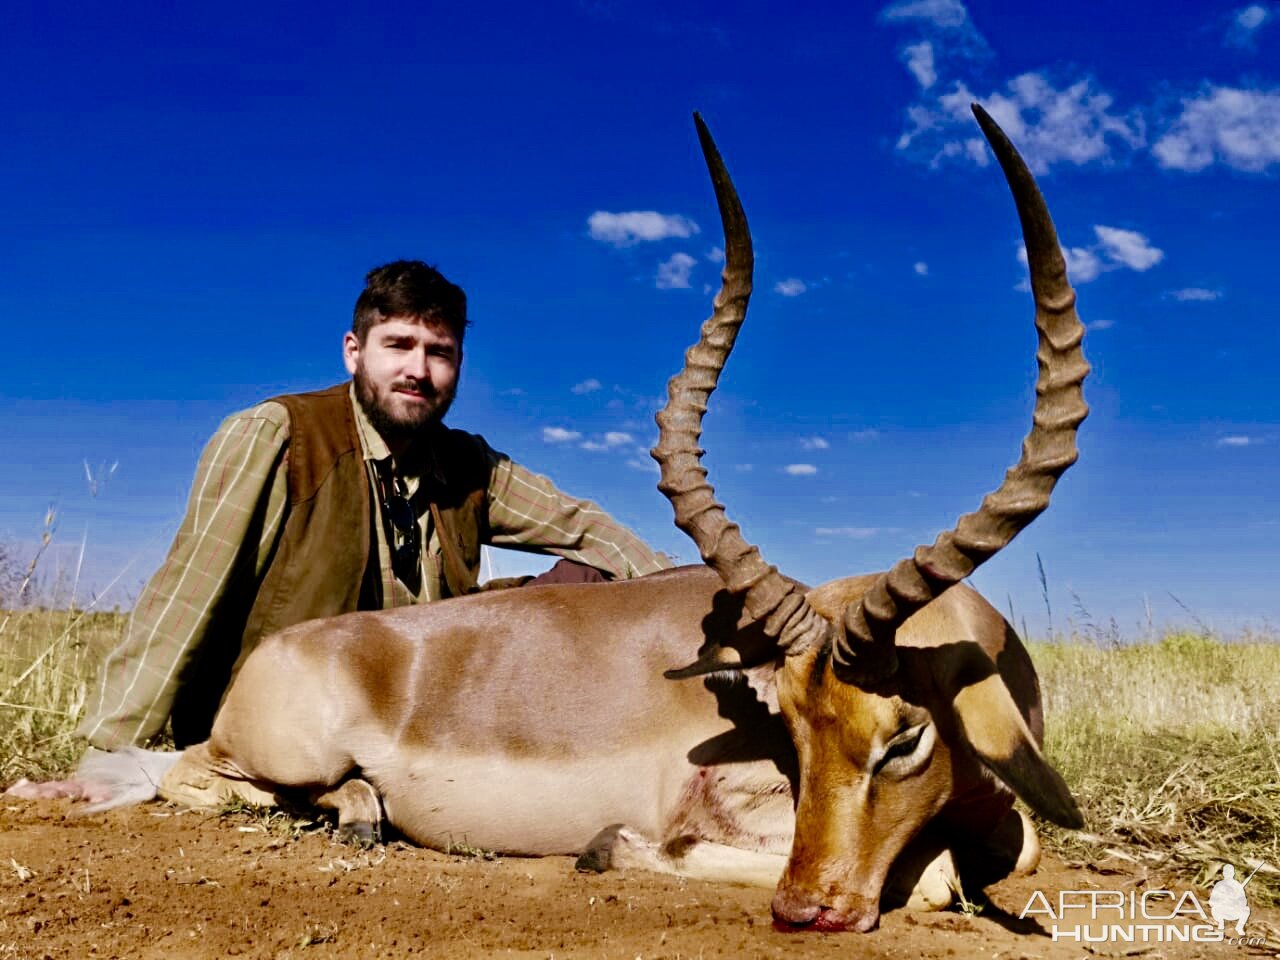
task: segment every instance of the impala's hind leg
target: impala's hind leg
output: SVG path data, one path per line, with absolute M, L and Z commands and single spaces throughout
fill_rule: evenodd
M 350 778 L 335 789 L 312 792 L 310 801 L 320 808 L 336 810 L 338 814 L 339 837 L 350 839 L 368 843 L 381 841 L 381 806 L 377 792 L 367 781 L 357 778 Z
M 778 883 L 786 862 L 786 856 L 739 848 L 686 836 L 682 836 L 660 843 L 649 840 L 635 830 L 622 824 L 614 824 L 604 829 L 594 837 L 576 863 L 578 870 L 601 872 L 611 869 L 640 869 L 704 880 L 741 883 L 772 888 Z
M 172 767 L 165 774 L 157 787 L 157 795 L 162 799 L 188 807 L 219 807 L 234 799 L 239 799 L 252 804 L 269 806 L 278 804 L 278 798 L 271 790 L 254 782 L 227 760 L 215 758 L 211 753 L 207 742 L 187 748 Z

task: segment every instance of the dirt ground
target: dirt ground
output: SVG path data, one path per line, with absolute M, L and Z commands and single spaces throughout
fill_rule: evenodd
M 1007 880 L 991 888 L 978 915 L 889 912 L 871 935 L 774 932 L 769 913 L 771 891 L 640 874 L 580 875 L 567 858 L 527 859 L 450 856 L 397 843 L 365 850 L 338 842 L 323 829 L 291 830 L 286 820 L 241 814 L 223 817 L 153 804 L 91 817 L 69 817 L 67 802 L 0 802 L 0 960 L 54 958 L 363 958 L 386 957 L 695 958 L 738 957 L 1064 958 L 1101 956 L 1171 958 L 1277 955 L 1276 945 L 1162 943 L 1086 944 L 1052 940 L 1045 919 L 1017 919 L 1035 889 L 1055 898 L 1059 890 L 1144 890 L 1157 882 L 1127 867 L 1120 870 L 1048 860 L 1035 877 Z M 1248 933 L 1274 936 L 1280 911 L 1254 911 Z

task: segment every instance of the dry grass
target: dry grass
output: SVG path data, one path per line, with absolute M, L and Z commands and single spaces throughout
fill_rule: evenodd
M 1084 833 L 1048 830 L 1049 845 L 1066 855 L 1091 861 L 1114 855 L 1145 863 L 1161 873 L 1205 882 L 1212 879 L 1223 863 L 1234 863 L 1242 876 L 1266 861 L 1249 888 L 1253 902 L 1280 903 L 1280 666 L 1280 643 L 1260 641 L 1225 643 L 1202 634 L 1171 633 L 1158 642 L 1103 648 L 1087 641 L 1030 645 L 1041 678 L 1046 712 L 1046 752 L 1074 789 L 1088 822 Z
M 26 609 L 13 612 L 0 612 L 0 785 L 20 777 L 39 778 L 66 770 L 79 756 L 84 746 L 72 735 L 83 711 L 89 685 L 104 654 L 120 640 L 127 617 L 119 613 L 89 613 L 73 610 Z

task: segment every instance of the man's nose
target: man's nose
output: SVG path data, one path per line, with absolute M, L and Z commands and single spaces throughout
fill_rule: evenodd
M 416 380 L 430 382 L 430 369 L 426 350 L 413 350 L 406 359 L 405 373 Z

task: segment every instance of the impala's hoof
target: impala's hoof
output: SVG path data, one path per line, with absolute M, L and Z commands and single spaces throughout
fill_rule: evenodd
M 371 845 L 381 842 L 380 825 L 366 821 L 354 821 L 347 823 L 340 823 L 338 829 L 338 837 L 341 841 L 354 843 L 358 845 Z
M 621 832 L 625 829 L 624 824 L 618 823 L 606 827 L 594 836 L 575 863 L 575 869 L 582 872 L 592 872 L 601 873 L 613 868 L 613 854 Z

